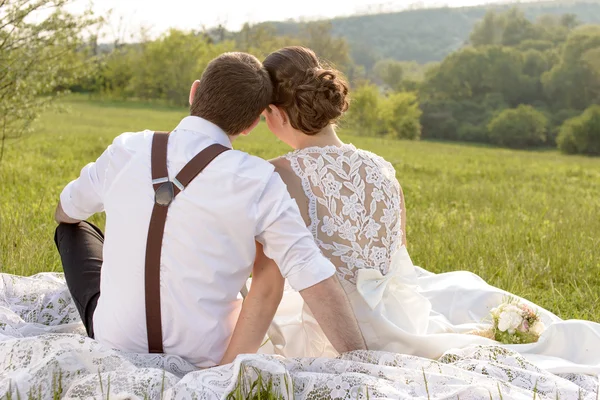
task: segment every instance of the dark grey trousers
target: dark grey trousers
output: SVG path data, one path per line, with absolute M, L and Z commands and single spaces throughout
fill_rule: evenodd
M 61 258 L 66 281 L 69 290 L 89 336 L 94 338 L 93 323 L 93 316 L 100 293 L 100 277 L 103 260 L 103 251 L 104 235 L 100 229 L 87 221 L 83 221 L 77 224 L 61 224 L 56 228 L 54 240 Z

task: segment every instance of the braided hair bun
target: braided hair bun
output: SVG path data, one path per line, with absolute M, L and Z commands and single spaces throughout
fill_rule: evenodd
M 270 54 L 263 63 L 269 73 L 274 87 L 272 103 L 283 108 L 287 112 L 292 127 L 309 135 L 314 135 L 338 120 L 349 107 L 348 92 L 348 85 L 337 70 L 322 68 L 317 57 L 312 50 L 302 47 L 287 47 Z

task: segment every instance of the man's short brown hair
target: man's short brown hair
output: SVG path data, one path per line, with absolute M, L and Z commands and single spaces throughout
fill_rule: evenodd
M 257 58 L 247 53 L 232 52 L 225 53 L 211 61 L 203 73 L 190 108 L 191 115 L 203 118 L 217 125 L 229 135 L 237 135 L 252 125 L 271 101 L 272 95 L 272 84 L 268 73 Z

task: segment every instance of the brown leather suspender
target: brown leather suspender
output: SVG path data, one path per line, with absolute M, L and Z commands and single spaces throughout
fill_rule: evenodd
M 219 144 L 210 145 L 195 156 L 177 175 L 173 181 L 169 181 L 167 166 L 167 148 L 169 133 L 165 132 L 154 132 L 151 156 L 152 182 L 155 192 L 155 202 L 152 212 L 148 232 L 145 263 L 145 291 L 146 321 L 149 353 L 163 353 L 162 322 L 160 296 L 160 265 L 164 230 L 169 206 L 173 199 L 215 158 L 220 154 L 230 149 Z

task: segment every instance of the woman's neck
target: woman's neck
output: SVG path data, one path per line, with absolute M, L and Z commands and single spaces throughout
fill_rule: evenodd
M 335 132 L 332 125 L 328 125 L 328 126 L 318 133 L 314 135 L 307 135 L 300 132 L 297 139 L 297 143 L 296 149 L 301 149 L 309 147 L 317 147 L 334 146 L 339 147 L 344 144 L 339 138 Z

